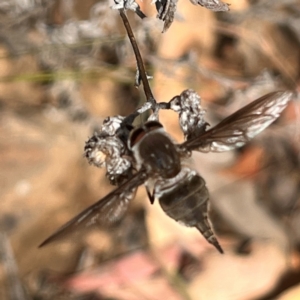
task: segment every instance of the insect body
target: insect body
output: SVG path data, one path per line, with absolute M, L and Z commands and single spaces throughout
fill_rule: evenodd
M 162 208 L 167 215 L 175 220 L 180 222 L 189 227 L 195 227 L 203 234 L 205 238 L 217 248 L 222 253 L 224 253 L 212 231 L 208 219 L 208 199 L 209 201 L 208 191 L 205 185 L 205 181 L 195 171 L 184 165 L 183 159 L 186 154 L 180 153 L 160 123 L 154 121 L 150 121 L 143 126 L 133 131 L 129 141 L 129 148 L 132 150 L 137 163 L 137 168 L 141 170 L 144 165 L 147 176 L 145 183 L 151 204 L 157 197 Z
M 206 130 L 207 124 L 203 119 L 203 112 L 200 118 L 194 115 L 195 111 L 201 112 L 200 106 L 191 110 L 188 106 L 184 105 L 185 101 L 199 101 L 193 90 L 186 90 L 179 96 L 174 97 L 170 102 L 172 108 L 179 113 L 180 123 L 185 135 L 186 141 L 180 144 L 175 144 L 158 121 L 150 121 L 132 131 L 128 140 L 127 153 L 131 153 L 131 164 L 128 168 L 132 171 L 119 185 L 119 187 L 72 219 L 42 243 L 42 246 L 63 237 L 80 228 L 87 227 L 94 224 L 107 225 L 119 219 L 124 215 L 137 187 L 144 183 L 151 203 L 157 198 L 162 208 L 168 216 L 188 226 L 197 228 L 211 244 L 212 244 L 223 254 L 222 249 L 214 235 L 208 220 L 208 203 L 209 195 L 203 179 L 197 172 L 186 165 L 186 160 L 194 150 L 204 152 L 210 151 L 217 152 L 230 150 L 243 145 L 250 139 L 271 124 L 279 115 L 292 97 L 292 92 L 276 92 L 265 95 L 229 116 L 213 128 Z

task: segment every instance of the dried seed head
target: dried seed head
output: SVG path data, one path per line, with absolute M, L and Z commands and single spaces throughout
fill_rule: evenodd
M 201 131 L 205 130 L 207 123 L 204 118 L 205 112 L 204 108 L 203 110 L 200 104 L 201 100 L 200 96 L 192 89 L 187 89 L 181 93 L 181 95 L 175 97 L 170 101 L 170 105 L 171 109 L 178 113 L 179 113 L 179 117 L 180 125 L 186 139 L 197 134 Z

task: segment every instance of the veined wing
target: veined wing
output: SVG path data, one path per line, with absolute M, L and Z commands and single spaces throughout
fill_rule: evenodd
M 203 152 L 221 152 L 231 150 L 237 147 L 241 147 L 253 137 L 258 134 L 271 124 L 275 120 L 279 117 L 280 113 L 285 109 L 289 101 L 291 100 L 293 93 L 288 91 L 283 92 L 279 91 L 270 93 L 256 100 L 237 111 L 223 120 L 217 125 L 198 136 L 186 141 L 179 146 L 179 150 L 184 151 L 186 150 L 191 151 L 195 150 Z
M 60 228 L 38 246 L 40 247 L 45 246 L 45 245 L 65 237 L 75 231 L 91 226 L 95 224 L 104 225 L 109 225 L 117 221 L 124 215 L 127 210 L 130 201 L 134 198 L 136 189 L 140 185 L 144 183 L 146 176 L 144 171 L 139 171 L 131 178 L 119 187 L 100 200 L 83 211 L 68 222 Z

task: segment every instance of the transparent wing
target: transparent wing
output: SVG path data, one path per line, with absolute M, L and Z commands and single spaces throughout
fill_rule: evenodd
M 100 200 L 83 211 L 68 222 L 60 228 L 38 246 L 40 247 L 45 246 L 45 245 L 65 237 L 72 233 L 77 231 L 77 230 L 86 228 L 95 224 L 104 225 L 109 225 L 117 221 L 124 215 L 127 210 L 130 200 L 132 200 L 135 195 L 136 190 L 138 186 L 144 183 L 146 176 L 143 171 L 139 171 L 130 179 L 123 184 L 119 187 Z
M 284 110 L 290 100 L 291 100 L 293 93 L 286 91 L 284 92 L 272 92 L 254 101 L 226 118 L 214 127 L 198 136 L 186 141 L 179 146 L 179 150 L 184 151 L 191 151 L 195 150 L 203 152 L 221 152 L 231 150 L 237 147 L 241 147 L 252 138 L 263 130 L 279 117 L 280 113 Z

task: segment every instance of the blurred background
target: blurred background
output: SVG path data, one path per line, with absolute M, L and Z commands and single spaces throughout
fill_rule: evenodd
M 108 1 L 86 0 L 0 0 L 0 299 L 16 300 L 31 299 L 114 299 L 118 300 L 155 299 L 230 300 L 241 299 L 300 299 L 300 161 L 299 102 L 300 2 L 296 0 L 230 0 L 230 12 L 215 13 L 185 0 L 179 0 L 175 21 L 167 32 L 162 34 L 163 23 L 156 18 L 155 6 L 148 1 L 140 2 L 141 8 L 148 18 L 142 20 L 129 10 L 128 15 L 149 74 L 154 77 L 150 82 L 157 101 L 167 101 L 187 88 L 193 88 L 201 95 L 203 107 L 207 108 L 207 118 L 212 126 L 243 106 L 271 91 L 291 89 L 295 91 L 294 99 L 276 122 L 243 148 L 226 153 L 212 154 L 195 153 L 193 157 L 194 165 L 206 181 L 211 197 L 211 221 L 226 255 L 221 255 L 205 241 L 196 229 L 186 228 L 167 217 L 157 203 L 150 205 L 142 186 L 125 218 L 110 228 L 95 228 L 73 238 L 39 249 L 38 245 L 56 229 L 82 210 L 107 194 L 112 188 L 105 176 L 105 170 L 90 166 L 83 156 L 84 143 L 107 116 L 126 115 L 146 101 L 142 88 L 136 89 L 134 83 L 136 68 L 135 58 L 118 13 L 110 8 Z M 160 120 L 178 143 L 183 139 L 175 112 L 163 111 Z

